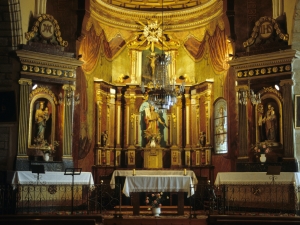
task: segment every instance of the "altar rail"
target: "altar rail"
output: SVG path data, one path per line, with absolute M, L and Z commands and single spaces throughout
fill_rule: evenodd
M 109 184 L 101 183 L 91 186 L 77 186 L 73 187 L 73 199 L 71 193 L 72 189 L 72 185 L 19 185 L 15 186 L 7 185 L 0 185 L 0 214 L 4 215 L 7 214 L 54 214 L 59 215 L 63 213 L 72 214 L 111 214 L 120 215 L 127 210 L 128 206 L 132 206 L 131 197 L 126 197 L 122 192 L 122 187 L 118 185 L 113 190 Z M 194 218 L 198 215 L 217 214 L 223 215 L 242 214 L 248 215 L 255 214 L 299 215 L 299 206 L 300 187 L 291 185 L 269 184 L 264 185 L 260 184 L 238 185 L 222 185 L 216 186 L 204 184 L 198 184 L 194 195 L 189 198 L 184 198 L 185 212 L 189 211 L 190 217 Z M 176 193 L 168 193 L 173 199 L 163 203 L 164 206 L 171 205 L 176 206 Z M 141 198 L 140 206 L 145 206 L 144 198 Z

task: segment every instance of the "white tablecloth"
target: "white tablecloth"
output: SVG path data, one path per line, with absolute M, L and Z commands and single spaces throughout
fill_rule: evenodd
M 163 176 L 161 177 L 168 176 L 175 176 L 179 175 L 180 176 L 184 175 L 184 170 L 135 170 L 135 175 L 138 176 Z M 116 176 L 120 176 L 125 177 L 134 175 L 133 174 L 133 170 L 115 170 L 112 175 L 110 183 L 111 188 L 114 189 L 115 187 L 115 178 Z M 192 179 L 192 183 L 196 185 L 198 182 L 198 181 L 194 172 L 190 170 L 186 170 L 186 176 L 191 177 Z
M 37 180 L 37 174 L 30 171 L 16 171 L 12 179 L 12 183 L 13 185 L 20 184 L 24 185 L 29 184 L 34 184 L 34 183 L 46 185 L 61 185 L 72 184 L 72 175 L 64 175 L 64 172 L 47 172 L 47 171 L 43 174 L 39 174 L 39 180 Z M 81 172 L 81 174 L 79 175 L 74 175 L 74 184 L 77 185 L 87 185 L 92 186 L 94 185 L 94 181 L 91 173 L 89 172 Z M 39 183 L 36 182 L 39 181 Z
M 178 175 L 166 175 L 162 176 L 156 175 L 142 175 L 132 176 L 126 176 L 126 177 L 123 189 L 123 193 L 128 197 L 130 196 L 130 192 L 187 192 L 189 196 L 194 194 L 194 187 L 192 179 L 190 176 Z
M 230 184 L 270 184 L 272 181 L 272 175 L 267 175 L 266 172 L 219 172 L 217 175 L 214 185 Z M 281 172 L 280 175 L 275 175 L 274 178 L 275 183 L 282 184 L 291 184 L 300 185 L 300 173 L 288 172 Z

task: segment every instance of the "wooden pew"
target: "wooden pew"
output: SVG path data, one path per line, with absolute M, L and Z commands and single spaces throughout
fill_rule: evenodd
M 77 222 L 74 224 L 85 224 L 85 222 L 89 224 L 90 224 L 89 222 L 93 221 L 95 222 L 91 224 L 98 224 L 102 223 L 103 219 L 101 215 L 60 215 L 50 214 L 48 215 L 1 215 L 0 218 L 0 225 L 5 224 L 22 224 L 22 221 L 31 221 L 35 224 L 39 224 L 34 221 L 43 221 L 43 225 L 45 220 L 46 221 L 50 221 L 53 225 L 61 224 L 65 225 L 69 224 L 69 221 Z M 13 223 L 7 223 L 7 221 L 11 221 Z
M 96 223 L 95 219 L 71 219 L 73 218 L 65 219 L 54 219 L 56 218 L 51 219 L 31 218 L 22 219 L 14 218 L 1 218 L 0 221 L 0 225 L 96 225 Z
M 208 215 L 207 221 L 207 225 L 254 225 L 252 224 L 259 225 L 265 225 L 270 224 L 275 225 L 279 225 L 286 224 L 284 225 L 296 224 L 300 224 L 300 219 L 299 217 L 285 216 L 252 216 L 226 215 Z

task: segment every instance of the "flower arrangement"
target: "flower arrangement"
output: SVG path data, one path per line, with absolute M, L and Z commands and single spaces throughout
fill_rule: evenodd
M 59 142 L 58 141 L 54 141 L 53 144 L 49 144 L 46 140 L 40 140 L 37 138 L 35 138 L 34 140 L 35 144 L 36 142 L 35 147 L 38 149 L 42 151 L 44 152 L 42 153 L 49 153 L 51 155 L 56 152 L 56 148 L 59 146 Z
M 152 207 L 147 209 L 150 210 L 152 209 L 150 208 L 160 208 L 162 205 L 162 203 L 165 199 L 163 196 L 163 192 L 159 192 L 161 193 L 153 193 L 148 196 L 146 196 L 146 200 L 145 201 L 146 205 L 147 205 L 151 206 Z M 169 199 L 169 198 L 167 195 L 166 198 L 167 199 Z
M 148 139 L 149 141 L 153 140 L 157 143 L 160 143 L 161 138 L 161 134 L 159 133 L 155 133 L 155 134 L 147 130 L 145 130 L 144 133 L 144 137 Z
M 258 143 L 254 145 L 252 145 L 251 151 L 256 159 L 258 159 L 259 158 L 261 154 L 267 154 L 271 152 L 271 150 L 270 145 L 269 147 L 268 145 L 264 143 L 260 144 L 262 143 Z

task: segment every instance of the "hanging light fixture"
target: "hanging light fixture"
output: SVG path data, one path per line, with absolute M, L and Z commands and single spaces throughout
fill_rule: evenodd
M 65 87 L 65 96 L 64 98 L 62 93 L 59 94 L 59 102 L 61 105 L 64 101 L 65 98 L 66 101 L 65 102 L 67 106 L 71 106 L 71 105 L 74 99 L 75 106 L 76 105 L 80 103 L 80 99 L 79 94 L 78 94 L 74 96 L 73 92 L 75 91 L 73 89 L 69 82 L 68 86 Z
M 238 96 L 239 102 L 240 104 L 247 105 L 247 102 L 249 98 L 250 100 L 253 105 L 256 105 L 262 102 L 261 101 L 260 93 L 256 94 L 254 92 L 251 88 L 250 90 L 250 80 L 248 80 L 248 90 L 241 90 L 238 92 Z
M 165 52 L 163 48 L 167 41 L 167 39 L 163 32 L 163 22 L 164 17 L 163 12 L 163 0 L 162 3 L 162 21 L 159 25 L 156 21 L 148 24 L 148 26 L 144 26 L 144 30 L 143 35 L 151 45 L 151 56 L 149 57 L 152 69 L 152 81 L 147 84 L 148 91 L 147 92 L 148 98 L 148 102 L 157 109 L 165 110 L 166 109 L 168 110 L 172 106 L 177 103 L 177 97 L 184 92 L 184 82 L 182 82 L 182 85 L 178 88 L 176 90 L 175 79 L 171 80 L 168 71 L 168 67 L 171 62 L 171 56 L 169 53 Z M 154 50 L 154 43 L 160 43 L 162 47 L 162 54 L 157 54 Z M 146 94 L 146 90 L 143 81 L 141 87 L 142 92 Z

